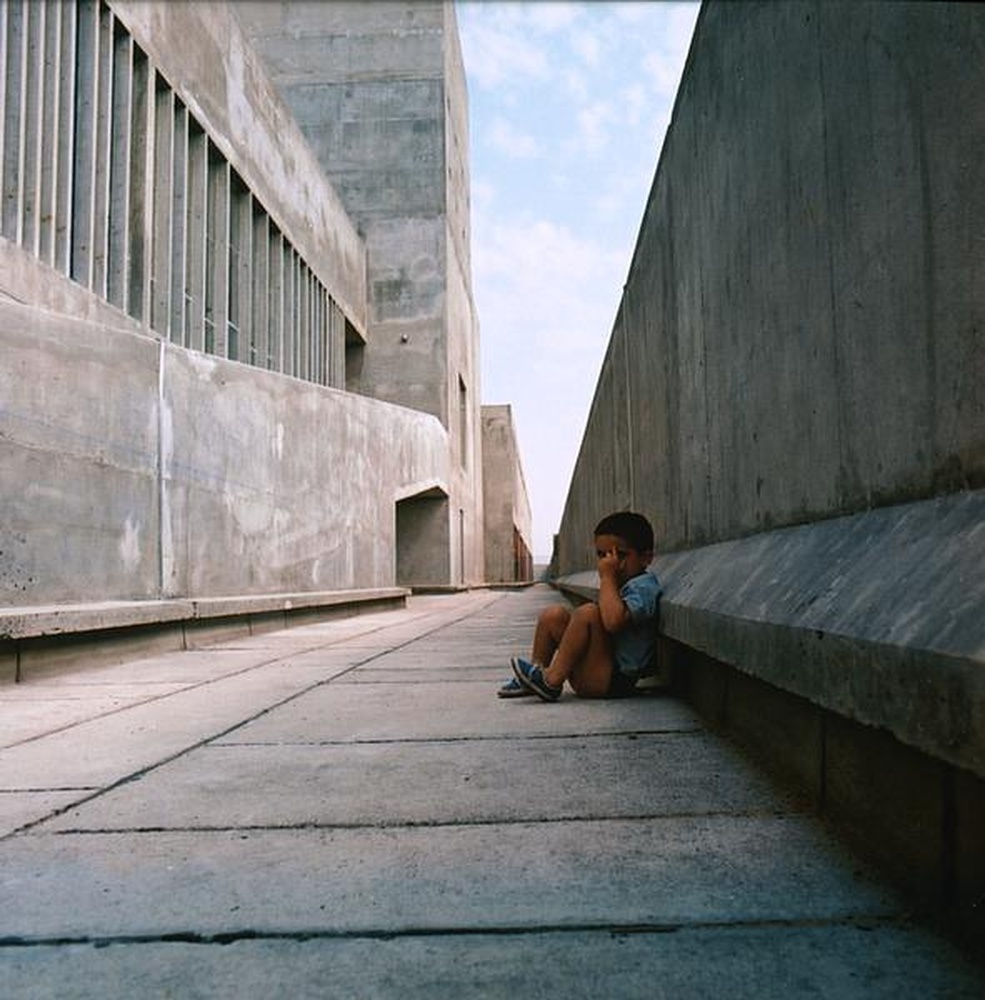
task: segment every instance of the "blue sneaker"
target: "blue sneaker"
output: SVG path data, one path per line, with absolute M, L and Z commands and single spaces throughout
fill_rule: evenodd
M 510 662 L 516 679 L 525 687 L 545 701 L 552 702 L 556 701 L 561 697 L 562 687 L 555 687 L 546 682 L 541 668 L 520 657 L 513 657 Z
M 533 695 L 533 692 L 520 683 L 515 677 L 511 677 L 498 689 L 497 694 L 499 698 L 509 698 L 528 697 Z

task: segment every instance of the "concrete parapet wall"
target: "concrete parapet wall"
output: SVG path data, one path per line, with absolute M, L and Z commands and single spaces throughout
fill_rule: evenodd
M 137 659 L 166 651 L 198 648 L 234 638 L 328 619 L 405 606 L 408 589 L 398 587 L 285 594 L 233 595 L 212 598 L 106 602 L 28 607 L 0 607 L 0 684 L 28 682 L 47 674 Z
M 561 574 L 581 570 L 593 523 L 611 509 L 634 507 L 653 517 L 661 551 L 687 548 L 768 529 L 985 484 L 985 281 L 982 276 L 985 193 L 977 166 L 985 160 L 985 6 L 973 4 L 824 2 L 708 4 L 702 10 L 585 435 L 560 533 L 557 565 Z
M 985 491 L 973 491 L 783 529 L 657 557 L 654 565 L 666 587 L 661 607 L 661 669 L 702 715 L 730 732 L 783 778 L 792 781 L 907 889 L 985 930 L 979 912 L 985 899 L 985 872 L 980 855 L 985 823 L 985 614 Z M 558 579 L 557 585 L 577 600 L 596 598 L 597 574 L 585 572 Z
M 532 578 L 532 515 L 514 428 L 511 406 L 501 404 L 482 406 L 483 501 L 486 539 L 485 550 L 486 582 L 491 583 L 529 582 Z
M 200 354 L 127 332 L 0 302 L 0 468 L 0 604 L 14 606 L 213 597 L 390 587 L 395 584 L 395 509 L 398 498 L 424 489 L 445 489 L 448 473 L 448 434 L 432 416 Z
M 977 491 L 788 528 L 656 558 L 654 565 L 666 587 L 661 606 L 661 631 L 665 636 L 845 718 L 887 731 L 903 743 L 985 778 L 985 585 L 985 491 Z M 588 572 L 560 579 L 557 584 L 580 598 L 595 596 L 597 576 Z
M 667 586 L 661 624 L 665 635 L 845 717 L 889 732 L 902 742 L 985 777 L 985 583 L 985 490 L 780 530 L 659 558 L 658 569 Z

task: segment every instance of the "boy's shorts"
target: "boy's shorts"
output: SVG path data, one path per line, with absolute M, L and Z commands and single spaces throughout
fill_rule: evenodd
M 637 678 L 623 673 L 615 666 L 611 677 L 609 689 L 606 696 L 608 698 L 623 698 L 630 697 L 634 694 L 637 682 Z

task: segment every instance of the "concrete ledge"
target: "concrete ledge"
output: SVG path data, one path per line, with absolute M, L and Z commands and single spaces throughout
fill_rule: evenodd
M 101 630 L 109 628 L 131 628 L 144 625 L 173 623 L 193 618 L 195 613 L 193 602 L 185 600 L 166 600 L 162 601 L 118 601 L 83 604 L 15 607 L 0 607 L 0 641 L 25 639 Z
M 985 573 L 985 491 L 974 491 L 776 531 L 656 558 L 655 566 L 665 587 L 660 626 L 665 636 L 853 721 L 887 730 L 900 741 L 981 777 L 985 776 Z M 595 573 L 580 573 L 554 582 L 576 599 L 591 599 L 598 590 Z
M 411 591 L 407 588 L 393 587 L 389 588 L 373 588 L 307 593 L 248 595 L 195 599 L 192 603 L 194 607 L 194 619 L 207 619 L 263 614 L 274 612 L 295 612 L 325 608 L 337 608 L 343 605 L 360 605 L 371 603 L 396 601 L 403 603 Z
M 240 637 L 388 607 L 404 607 L 409 590 L 394 587 L 308 593 L 242 595 L 186 600 L 102 602 L 82 605 L 0 608 L 0 683 L 16 683 L 52 673 L 120 662 L 170 651 L 203 647 Z
M 117 601 L 70 605 L 0 607 L 0 641 L 32 638 L 187 621 L 206 620 L 309 609 L 328 608 L 384 601 L 403 601 L 409 593 L 408 589 L 395 587 L 322 592 L 228 596 L 208 598 L 149 601 Z

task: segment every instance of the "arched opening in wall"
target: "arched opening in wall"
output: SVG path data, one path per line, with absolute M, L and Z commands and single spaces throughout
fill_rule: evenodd
M 450 584 L 451 522 L 448 496 L 441 488 L 435 487 L 396 502 L 396 584 L 416 589 L 434 587 L 446 587 Z

